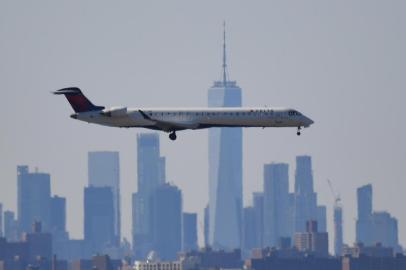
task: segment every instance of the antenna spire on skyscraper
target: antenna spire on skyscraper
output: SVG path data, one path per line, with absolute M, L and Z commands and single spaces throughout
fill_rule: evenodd
M 223 72 L 223 82 L 224 86 L 226 86 L 227 78 L 226 71 L 227 67 L 226 60 L 226 24 L 224 20 L 223 25 L 223 66 L 222 64 Z

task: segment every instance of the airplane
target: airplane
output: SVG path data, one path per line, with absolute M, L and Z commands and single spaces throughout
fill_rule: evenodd
M 307 128 L 315 122 L 296 110 L 287 108 L 249 107 L 220 107 L 198 108 L 138 108 L 116 107 L 106 108 L 103 106 L 96 106 L 85 96 L 79 88 L 75 87 L 69 87 L 52 92 L 57 95 L 65 95 L 68 101 L 75 112 L 70 117 L 74 119 L 106 126 L 126 128 L 144 128 L 163 131 L 169 133 L 170 140 L 176 140 L 177 136 L 175 132 L 183 130 L 192 130 L 216 127 L 297 127 L 297 135 L 300 136 L 302 127 Z

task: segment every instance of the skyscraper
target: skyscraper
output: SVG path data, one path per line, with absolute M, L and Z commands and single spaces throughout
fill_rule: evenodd
M 340 256 L 342 255 L 343 247 L 343 229 L 342 224 L 343 226 L 342 215 L 342 207 L 339 205 L 335 205 L 334 208 L 334 238 L 335 236 L 334 243 L 334 250 L 335 256 Z
M 371 239 L 373 243 L 381 243 L 385 247 L 392 247 L 397 253 L 402 251 L 399 245 L 398 238 L 398 223 L 397 219 L 393 217 L 386 211 L 380 212 L 374 212 L 372 218 L 372 232 Z
M 327 210 L 326 206 L 317 206 L 317 217 L 318 231 L 321 232 L 327 232 Z
M 290 237 L 289 210 L 289 187 L 288 164 L 280 163 L 264 164 L 264 241 L 264 245 L 270 247 L 276 247 L 281 237 Z
M 211 128 L 209 131 L 209 230 L 209 243 L 214 248 L 235 248 L 240 247 L 241 243 L 242 190 L 242 128 Z M 223 73 L 222 80 L 213 82 L 215 83 L 208 91 L 208 103 L 209 107 L 241 107 L 241 88 L 237 86 L 236 82 L 228 80 L 227 73 L 225 35 L 224 30 L 223 59 Z
M 59 256 L 60 258 L 69 253 L 67 248 L 69 240 L 69 235 L 66 229 L 66 200 L 64 197 L 60 197 L 55 195 L 51 199 L 50 222 L 50 231 L 52 235 L 52 244 L 53 252 Z M 83 257 L 86 254 L 82 254 Z
M 242 250 L 244 255 L 249 256 L 250 253 L 253 248 L 259 248 L 256 245 L 257 236 L 255 235 L 259 232 L 256 231 L 256 226 L 255 211 L 254 207 L 247 207 L 243 208 L 243 221 L 242 246 Z
M 50 195 L 51 191 L 50 184 L 50 174 L 35 172 L 30 174 L 28 166 L 17 166 L 17 173 L 18 197 L 18 212 L 19 234 L 23 232 L 30 232 L 34 222 L 37 221 L 42 223 L 43 232 L 48 232 L 50 223 Z
M 204 247 L 208 247 L 210 246 L 209 237 L 209 223 L 210 225 L 209 218 L 209 206 L 207 205 L 204 209 Z
M 292 241 L 294 236 L 295 230 L 295 213 L 296 197 L 294 192 L 291 193 L 289 193 L 289 207 L 287 210 L 289 213 L 289 219 L 288 223 L 290 224 L 290 229 L 289 227 L 290 233 L 290 237 Z
M 101 187 L 110 187 L 113 193 L 114 213 L 114 223 L 115 245 L 119 244 L 121 237 L 121 227 L 120 196 L 120 177 L 119 156 L 119 152 L 109 151 L 99 151 L 95 152 L 88 152 L 88 186 Z
M 57 196 L 53 196 L 51 199 L 50 222 L 50 231 L 52 232 L 53 240 L 56 241 L 68 240 L 68 235 L 66 231 L 66 199 L 62 197 Z
M 52 257 L 52 237 L 51 233 L 42 231 L 42 222 L 35 221 L 32 226 L 32 231 L 23 235 L 23 242 L 27 242 L 28 256 L 28 261 L 33 262 L 40 258 L 47 259 Z
M 297 156 L 296 159 L 295 189 L 294 216 L 294 232 L 306 232 L 306 222 L 310 220 L 317 220 L 317 195 L 314 191 L 313 184 L 313 178 L 311 158 L 310 156 Z
M 15 218 L 15 216 L 14 212 L 10 211 L 5 211 L 4 214 L 4 235 L 8 242 L 13 242 L 17 241 L 17 232 L 18 228 L 17 221 Z
M 165 182 L 165 160 L 160 155 L 159 135 L 156 133 L 145 133 L 137 135 L 137 174 L 138 178 L 137 187 L 137 193 L 134 193 L 132 198 L 133 210 L 133 240 L 134 254 L 136 259 L 144 259 L 153 246 L 153 241 L 151 217 L 151 197 L 154 191 L 157 187 Z
M 168 184 L 163 184 L 155 189 L 151 197 L 151 218 L 153 241 L 153 250 L 157 252 L 159 257 L 163 260 L 168 261 L 175 260 L 178 252 L 181 251 L 182 231 L 182 195 L 180 190 L 175 186 Z
M 51 199 L 51 219 L 50 226 L 51 230 L 62 231 L 66 231 L 66 199 L 62 197 L 57 196 L 53 196 Z
M 358 218 L 356 222 L 356 243 L 362 243 L 366 245 L 370 245 L 374 244 L 372 240 L 371 231 L 372 225 L 371 227 L 372 209 L 372 185 L 368 184 L 357 189 L 357 198 Z
M 0 237 L 3 237 L 3 206 L 0 202 Z
M 91 186 L 84 189 L 84 237 L 87 244 L 89 245 L 91 254 L 103 252 L 105 248 L 113 245 L 115 240 L 114 227 L 114 212 L 113 193 L 111 187 L 95 187 Z
M 358 214 L 358 219 L 365 220 L 365 219 L 369 219 L 372 213 L 372 186 L 373 185 L 369 184 L 361 187 L 357 189 L 357 200 L 358 206 L 357 204 Z
M 264 193 L 260 192 L 254 192 L 253 195 L 253 204 L 255 219 L 255 228 L 256 234 L 255 247 L 261 248 L 264 247 L 263 243 L 264 223 Z
M 386 247 L 391 247 L 397 252 L 401 251 L 398 241 L 398 226 L 397 219 L 393 217 L 387 212 L 373 212 L 373 208 L 372 191 L 373 193 L 372 185 L 368 184 L 357 189 L 358 213 L 358 217 L 356 225 L 356 240 L 358 243 L 362 243 L 367 246 L 372 246 L 379 242 Z
M 166 157 L 160 157 L 159 160 L 159 168 L 158 166 L 159 173 L 158 178 L 159 176 L 159 183 L 161 184 L 165 183 L 166 179 Z
M 198 250 L 197 239 L 197 214 L 195 213 L 183 213 L 183 224 L 182 229 L 183 227 L 182 244 L 182 251 L 189 251 Z

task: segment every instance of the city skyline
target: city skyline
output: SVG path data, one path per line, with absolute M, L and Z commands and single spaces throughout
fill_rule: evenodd
M 294 196 L 295 193 L 288 193 L 289 183 L 288 164 L 284 163 L 264 164 L 264 192 L 254 192 L 254 199 L 253 204 L 244 206 L 242 214 L 250 219 L 250 223 L 243 222 L 241 234 L 242 240 L 241 250 L 247 252 L 246 248 L 275 246 L 280 248 L 282 238 L 291 238 L 292 243 L 296 234 L 305 231 L 291 231 L 297 222 L 294 217 L 295 209 L 295 201 L 287 202 L 280 198 Z M 163 181 L 151 193 L 151 235 L 145 238 L 146 250 L 140 255 L 134 254 L 135 258 L 142 259 L 152 250 L 173 255 L 162 255 L 167 260 L 173 260 L 175 256 L 174 250 L 181 250 L 181 235 L 185 225 L 181 225 L 181 216 L 187 214 L 183 211 L 182 190 Z M 84 187 L 84 209 L 85 217 L 83 226 L 84 238 L 87 244 L 81 247 L 92 252 L 104 251 L 116 253 L 112 247 L 116 246 L 114 232 L 114 214 L 113 189 L 108 186 L 97 187 L 89 185 Z M 357 242 L 370 246 L 378 242 L 386 246 L 392 247 L 395 251 L 401 251 L 398 240 L 398 233 L 397 217 L 385 211 L 374 211 L 373 205 L 372 184 L 359 187 L 356 191 L 358 199 L 358 219 L 363 222 L 361 230 L 356 225 L 357 237 L 353 242 L 343 242 L 347 246 Z M 44 232 L 51 232 L 55 241 L 66 241 L 69 236 L 69 230 L 65 231 L 66 221 L 66 203 L 65 198 L 50 193 L 40 201 L 36 201 L 21 214 L 17 213 L 24 223 L 31 217 L 31 224 L 35 221 L 47 222 L 42 227 Z M 21 182 L 23 177 L 27 178 L 25 185 L 30 185 L 31 189 L 42 189 L 46 192 L 52 185 L 52 178 L 50 174 L 38 171 L 30 172 L 28 166 L 18 164 L 16 178 Z M 162 165 L 162 158 L 159 154 L 159 141 L 157 133 L 142 133 L 138 137 L 144 148 L 141 153 L 146 154 L 152 157 L 144 166 L 154 164 L 158 167 Z M 49 200 L 49 214 L 32 220 L 33 211 Z M 307 164 L 311 164 L 311 156 L 297 156 L 296 160 L 299 171 L 308 171 Z M 328 232 L 330 241 L 329 250 L 330 254 L 335 254 L 334 229 L 330 228 Z M 261 219 L 264 232 L 259 232 L 257 228 L 257 204 L 263 212 Z M 324 232 L 319 225 L 324 222 L 314 215 L 306 223 L 313 219 L 319 232 Z M 31 232 L 32 225 L 25 229 L 20 224 L 16 223 L 14 228 L 20 232 Z M 10 228 L 6 228 L 8 222 L 4 222 L 6 238 L 15 241 L 15 236 L 10 236 Z M 172 249 L 159 250 L 168 241 L 174 243 Z M 39 180 L 46 184 L 36 187 L 32 186 Z M 198 227 L 195 220 L 193 226 L 188 225 L 188 230 L 192 232 L 194 226 Z M 168 227 L 159 225 L 167 222 L 174 224 Z M 8 209 L 3 209 L 6 221 L 8 213 Z M 280 222 L 280 226 L 271 225 L 270 222 Z M 142 243 L 134 251 L 143 249 Z M 178 229 L 177 234 L 167 232 Z M 203 229 L 200 225 L 198 230 L 201 235 Z M 262 196 L 262 204 L 256 201 Z M 333 220 L 333 212 L 327 216 Z M 159 174 L 159 170 L 155 172 L 157 179 Z M 30 188 L 24 188 L 25 192 L 29 192 Z M 317 196 L 317 192 L 308 186 Z M 46 214 L 46 207 L 41 211 Z M 133 214 L 137 215 L 135 206 Z M 358 230 L 363 234 L 358 236 Z M 268 198 L 275 198 L 272 202 Z M 298 177 L 303 180 L 307 177 Z M 200 248 L 205 246 L 199 243 Z M 285 220 L 280 219 L 285 215 Z M 281 208 L 286 211 L 280 212 Z
M 68 198 L 68 229 L 76 239 L 81 237 L 83 187 L 87 183 L 86 160 L 88 151 L 101 150 L 119 151 L 122 155 L 121 182 L 122 198 L 123 236 L 131 237 L 131 193 L 136 192 L 135 134 L 142 131 L 115 130 L 77 123 L 66 117 L 70 109 L 63 100 L 57 100 L 48 93 L 65 85 L 79 85 L 102 103 L 120 104 L 124 98 L 129 104 L 159 106 L 206 105 L 207 90 L 213 79 L 220 77 L 221 41 L 221 25 L 224 19 L 228 23 L 231 76 L 244 89 L 243 98 L 246 105 L 290 105 L 307 110 L 316 123 L 298 139 L 291 131 L 244 129 L 243 163 L 244 206 L 251 200 L 252 191 L 260 191 L 262 184 L 262 165 L 273 161 L 293 164 L 295 156 L 306 154 L 313 156 L 315 186 L 320 204 L 329 205 L 329 231 L 332 227 L 331 206 L 334 202 L 325 179 L 331 179 L 337 191 L 342 194 L 345 242 L 355 238 L 356 188 L 368 183 L 374 185 L 374 205 L 398 218 L 401 244 L 406 242 L 406 215 L 398 203 L 405 186 L 403 178 L 405 128 L 397 121 L 402 113 L 405 83 L 403 73 L 405 60 L 404 3 L 380 3 L 376 1 L 363 1 L 351 5 L 337 1 L 328 4 L 317 1 L 310 3 L 274 2 L 253 4 L 241 2 L 207 3 L 192 4 L 176 1 L 162 4 L 160 8 L 151 3 L 114 5 L 105 3 L 64 3 L 62 7 L 53 3 L 33 4 L 1 3 L 0 12 L 3 22 L 0 33 L 4 41 L 0 46 L 1 65 L 0 88 L 7 101 L 0 109 L 2 115 L 14 115 L 4 119 L 1 137 L 1 187 L 0 196 L 4 209 L 17 210 L 15 170 L 17 164 L 28 164 L 50 173 L 53 179 L 52 193 Z M 188 212 L 199 212 L 199 222 L 208 195 L 207 132 L 199 131 L 194 133 L 184 132 L 181 141 L 173 143 L 162 140 L 162 155 L 167 157 L 167 179 L 184 191 L 184 201 Z M 292 165 L 289 174 L 292 188 Z M 382 107 L 389 111 L 383 114 Z

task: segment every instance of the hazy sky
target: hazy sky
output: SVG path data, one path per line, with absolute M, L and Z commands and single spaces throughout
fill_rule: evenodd
M 26 164 L 52 174 L 52 192 L 68 199 L 68 228 L 74 238 L 82 237 L 83 223 L 83 188 L 87 183 L 87 152 L 95 150 L 116 150 L 120 152 L 121 166 L 122 223 L 124 236 L 131 236 L 131 193 L 136 191 L 136 134 L 148 130 L 134 129 L 118 129 L 87 124 L 68 118 L 72 111 L 64 97 L 51 95 L 50 91 L 69 86 L 79 86 L 96 105 L 161 106 L 207 106 L 207 88 L 221 76 L 222 21 L 227 20 L 229 74 L 243 90 L 243 104 L 249 106 L 265 105 L 294 107 L 314 120 L 315 124 L 298 138 L 295 129 L 244 129 L 244 203 L 251 204 L 252 192 L 262 190 L 263 164 L 275 161 L 290 163 L 290 186 L 293 187 L 295 155 L 306 154 L 313 156 L 315 187 L 319 194 L 319 202 L 328 206 L 328 227 L 332 233 L 332 196 L 325 179 L 330 178 L 343 200 L 346 243 L 353 243 L 355 237 L 356 187 L 372 182 L 374 190 L 374 210 L 387 210 L 398 218 L 401 244 L 406 245 L 405 176 L 406 154 L 406 125 L 403 120 L 406 83 L 406 1 L 289 1 L 189 1 L 14 1 L 0 0 L 0 89 L 1 93 L 0 166 L 0 200 L 7 209 L 16 210 L 16 165 Z M 199 212 L 199 229 L 202 230 L 202 211 L 208 200 L 208 132 L 204 130 L 179 132 L 177 142 L 168 141 L 167 134 L 161 134 L 161 153 L 167 157 L 167 179 L 182 188 L 185 210 Z

